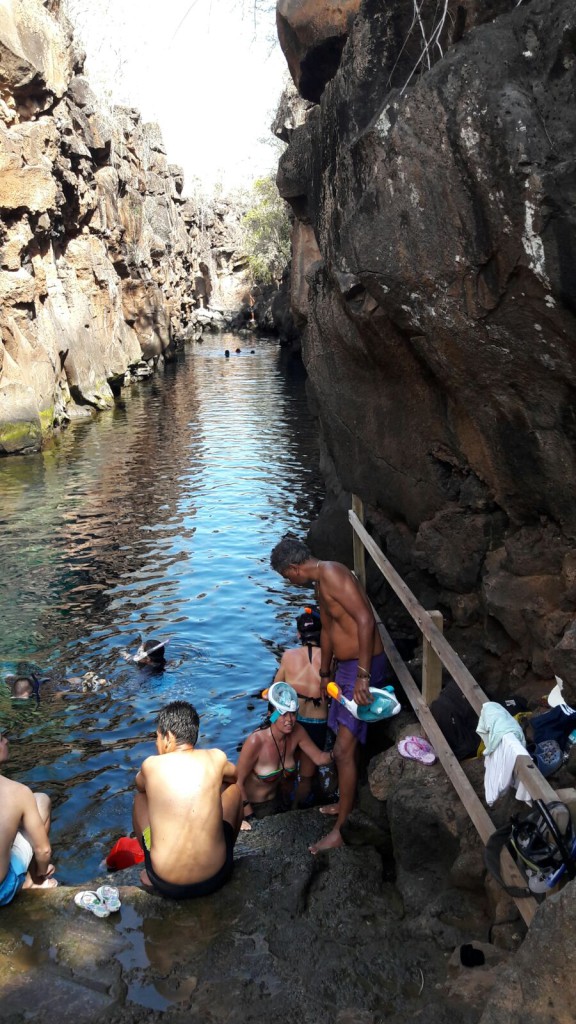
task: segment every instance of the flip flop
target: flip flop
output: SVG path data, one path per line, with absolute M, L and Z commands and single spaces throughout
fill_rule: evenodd
M 112 886 L 107 885 L 103 885 L 96 890 L 96 895 L 104 905 L 111 913 L 119 910 L 121 906 L 118 889 Z
M 81 891 L 75 894 L 74 901 L 76 905 L 84 909 L 93 913 L 96 917 L 103 918 L 109 916 L 110 911 L 106 906 L 99 898 L 96 892 L 90 891 Z
M 415 760 L 426 765 L 431 765 L 435 763 L 436 759 L 436 755 L 431 745 L 424 738 L 417 736 L 409 736 L 399 741 L 398 746 L 399 753 L 406 758 Z

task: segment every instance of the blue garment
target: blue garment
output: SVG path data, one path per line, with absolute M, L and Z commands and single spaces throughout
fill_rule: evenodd
M 8 871 L 4 879 L 0 884 L 0 907 L 9 904 L 23 885 L 27 874 L 27 868 L 23 863 L 17 852 L 12 851 Z
M 328 720 L 328 725 L 336 734 L 340 724 L 346 727 L 359 742 L 365 744 L 367 735 L 367 723 L 357 719 L 341 704 L 335 699 L 331 699 Z M 358 667 L 358 659 L 352 659 L 338 662 L 335 678 L 336 683 L 340 686 L 343 694 L 349 699 L 353 699 Z M 370 685 L 382 689 L 390 672 L 390 666 L 386 656 L 383 652 L 372 657 L 370 668 L 371 676 Z
M 567 713 L 562 710 L 564 705 L 560 705 L 547 712 L 531 718 L 530 723 L 535 744 L 547 740 L 556 740 L 564 751 L 569 733 L 576 727 L 576 712 Z

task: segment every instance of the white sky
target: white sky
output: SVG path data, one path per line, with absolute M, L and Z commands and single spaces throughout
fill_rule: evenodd
M 96 93 L 108 92 L 112 101 L 137 106 L 144 120 L 159 122 L 170 162 L 184 166 L 186 194 L 193 191 L 196 177 L 207 190 L 221 182 L 225 191 L 255 179 L 276 165 L 279 152 L 259 139 L 273 139 L 269 130 L 286 75 L 286 64 L 275 37 L 275 3 L 270 0 L 271 10 L 255 18 L 251 0 L 68 0 L 70 15 L 87 52 L 86 72 Z

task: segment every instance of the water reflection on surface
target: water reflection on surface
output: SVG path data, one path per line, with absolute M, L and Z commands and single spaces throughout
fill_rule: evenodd
M 114 409 L 63 433 L 39 456 L 0 460 L 0 508 L 2 572 L 0 658 L 2 677 L 24 661 L 63 678 L 93 670 L 109 679 L 110 687 L 97 693 L 46 694 L 40 702 L 11 702 L 6 688 L 0 684 L 0 721 L 13 738 L 9 773 L 52 795 L 56 808 L 52 833 L 61 880 L 75 882 L 92 875 L 116 836 L 130 831 L 130 807 L 134 775 L 144 756 L 151 752 L 155 711 L 167 700 L 182 697 L 194 701 L 201 713 L 202 743 L 221 745 L 230 755 L 261 716 L 248 708 L 250 694 L 269 683 L 279 648 L 295 642 L 293 618 L 308 595 L 285 586 L 269 567 L 270 546 L 289 528 L 302 535 L 319 508 L 317 455 L 301 368 L 282 354 L 274 342 L 248 339 L 249 348 L 225 360 L 223 351 L 245 343 L 230 336 L 214 336 L 191 349 L 176 365 L 124 394 Z M 122 657 L 148 635 L 169 637 L 167 668 L 160 674 L 140 669 Z

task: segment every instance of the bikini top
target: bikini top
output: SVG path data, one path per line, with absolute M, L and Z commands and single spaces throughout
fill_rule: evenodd
M 271 733 L 280 763 L 278 767 L 272 771 L 267 773 L 258 773 L 253 768 L 253 773 L 258 780 L 264 782 L 272 782 L 280 778 L 283 774 L 284 778 L 288 778 L 295 774 L 297 770 L 296 764 L 288 767 L 285 763 L 286 750 L 283 755 L 273 733 Z
M 264 782 L 270 782 L 274 781 L 282 776 L 287 777 L 291 777 L 297 770 L 297 765 L 289 766 L 284 766 L 280 765 L 277 769 L 267 773 L 261 774 L 254 770 L 253 773 L 258 780 Z
M 322 698 L 317 698 L 306 696 L 297 692 L 297 697 L 306 703 L 312 703 L 313 706 L 317 708 L 321 707 L 326 701 Z M 316 646 L 309 643 L 307 644 L 308 658 L 311 665 L 312 662 L 312 656 L 313 646 Z

